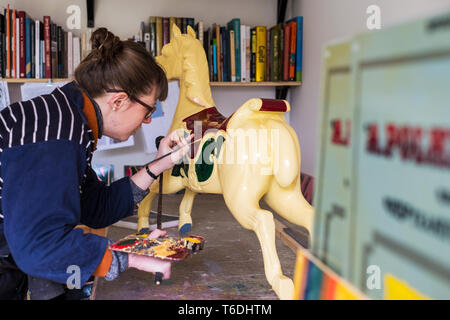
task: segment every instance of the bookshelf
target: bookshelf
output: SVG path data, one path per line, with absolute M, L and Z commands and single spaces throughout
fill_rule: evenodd
M 282 81 L 280 82 L 210 82 L 210 87 L 282 87 L 287 86 L 291 87 L 300 86 L 302 82 L 290 81 Z M 5 81 L 8 83 L 27 83 L 31 82 L 36 83 L 59 82 L 68 82 L 73 80 L 69 78 L 54 78 L 50 79 L 46 78 L 41 78 L 37 79 L 33 78 L 25 79 L 27 78 L 0 78 L 0 81 Z

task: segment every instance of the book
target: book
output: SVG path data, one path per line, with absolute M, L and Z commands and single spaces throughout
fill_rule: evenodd
M 36 78 L 35 69 L 36 48 L 35 45 L 36 40 L 35 37 L 35 23 L 32 19 L 30 22 L 30 57 L 31 73 L 31 78 Z
M 16 37 L 15 41 L 16 41 L 15 45 L 16 51 L 16 57 L 15 61 L 16 61 L 15 67 L 16 71 L 16 78 L 20 78 L 20 34 L 19 36 L 20 28 L 20 21 L 18 17 L 18 14 L 16 14 L 16 22 L 15 20 L 16 28 Z
M 271 54 L 270 58 L 271 62 L 270 67 L 271 67 L 270 74 L 270 81 L 281 81 L 281 58 L 280 54 L 281 50 L 281 29 L 283 25 L 279 24 L 271 28 L 270 36 L 271 34 L 270 48 L 271 46 Z
M 35 31 L 35 78 L 39 79 L 40 77 L 41 79 L 40 70 L 40 21 L 38 20 L 36 20 L 34 25 Z
M 150 51 L 154 57 L 155 55 L 156 57 L 156 45 L 157 47 L 156 40 L 156 17 L 154 16 L 150 16 L 149 19 L 149 24 L 150 42 Z
M 73 56 L 74 52 L 73 39 L 73 33 L 70 31 L 68 31 L 67 34 L 67 76 L 70 78 L 74 77 L 73 76 L 74 69 Z
M 241 74 L 241 81 L 243 82 L 247 82 L 246 71 L 245 73 L 246 67 L 246 36 L 245 38 L 246 32 L 246 26 L 241 24 L 240 27 L 240 33 L 241 37 L 240 46 L 241 68 L 240 66 Z
M 271 39 L 271 29 L 266 30 L 266 47 L 265 45 L 266 51 L 266 55 L 265 53 L 266 61 L 265 59 L 266 63 L 265 72 L 264 81 L 270 81 L 271 63 L 271 47 L 270 43 Z
M 57 65 L 58 67 L 57 78 L 63 78 L 65 77 L 64 72 L 64 33 L 61 26 L 57 26 Z
M 181 30 L 179 31 L 182 31 L 182 18 L 180 17 L 176 17 L 176 23 L 177 27 Z
M 163 37 L 162 46 L 163 46 L 170 42 L 169 22 L 169 18 L 165 17 L 162 18 L 163 32 Z
M 295 67 L 294 76 L 293 78 L 290 70 L 290 76 L 291 80 L 302 81 L 302 58 L 303 26 L 303 16 L 298 16 L 288 21 L 288 23 L 295 22 L 296 26 L 295 31 L 296 37 L 295 53 L 292 53 L 292 47 L 291 49 L 291 59 L 295 61 Z M 291 48 L 292 44 L 293 31 L 291 28 Z
M 214 81 L 223 81 L 222 76 L 222 57 L 221 40 L 220 29 L 220 25 L 214 24 L 213 25 L 213 29 L 215 33 L 215 37 L 216 41 L 215 43 L 216 47 L 216 61 L 217 79 Z
M 80 42 L 80 38 L 78 37 L 73 37 L 73 69 L 74 73 L 81 60 L 80 57 L 81 57 Z
M 25 17 L 25 77 L 27 78 L 31 78 L 31 27 L 31 20 L 29 17 Z
M 203 21 L 200 21 L 196 24 L 195 29 L 197 33 L 197 38 L 203 45 L 204 39 L 204 25 Z
M 234 31 L 234 46 L 235 54 L 234 52 L 235 58 L 235 74 L 236 80 L 234 81 L 240 82 L 241 80 L 241 57 L 240 52 L 241 54 L 240 45 L 241 38 L 240 33 L 240 20 L 239 18 L 235 18 L 230 21 L 227 24 L 228 29 Z
M 172 40 L 173 36 L 173 27 L 174 23 L 176 26 L 176 17 L 169 17 L 169 33 L 170 41 Z
M 57 78 L 58 70 L 58 61 L 57 63 L 58 54 L 57 49 L 58 51 L 57 40 L 57 27 L 56 25 L 52 23 L 50 27 L 51 35 L 51 78 Z
M 283 65 L 282 76 L 282 80 L 284 81 L 288 81 L 289 79 L 289 67 L 290 47 L 290 41 L 291 43 L 290 34 L 290 24 L 286 23 L 283 27 L 284 32 L 283 47 L 283 60 L 282 67 Z
M 17 51 L 16 42 L 16 38 L 18 34 L 17 26 L 16 21 L 16 10 L 13 9 L 9 12 L 11 12 L 11 30 L 12 28 L 11 37 L 11 55 L 12 60 L 11 65 L 11 76 L 12 78 L 16 78 L 18 70 L 17 69 L 17 64 L 16 60 L 17 58 L 16 49 Z
M 230 60 L 231 64 L 230 68 L 231 72 L 231 80 L 232 82 L 236 81 L 236 71 L 235 46 L 235 35 L 234 30 L 229 30 L 230 38 L 229 43 L 230 41 Z
M 152 52 L 151 49 L 151 42 L 150 29 L 150 25 L 148 24 L 144 24 L 144 41 L 146 49 L 148 52 Z
M 181 29 L 180 29 L 182 33 L 182 34 L 186 34 L 187 30 L 187 23 L 188 21 L 186 17 L 182 17 L 181 20 L 182 26 L 181 24 Z
M 266 27 L 264 26 L 257 26 L 256 29 L 256 72 L 255 77 L 257 82 L 265 81 L 266 65 Z
M 217 39 L 215 38 L 213 38 L 212 50 L 213 60 L 213 81 L 218 81 L 217 66 Z
M 51 21 L 49 16 L 44 16 L 44 41 L 45 73 L 45 78 L 52 78 L 52 49 L 51 28 Z
M 254 82 L 256 81 L 256 53 L 257 49 L 256 36 L 256 28 L 251 28 L 250 32 L 251 32 L 250 46 L 251 56 L 250 76 L 251 81 Z
M 228 31 L 227 33 L 226 27 L 222 26 L 220 28 L 221 45 L 221 49 L 222 75 L 222 81 L 229 81 L 228 77 L 228 73 L 229 66 L 228 68 L 229 61 L 228 57 L 229 55 L 227 46 L 228 36 L 227 38 Z
M 246 68 L 245 72 L 246 72 L 247 81 L 250 82 L 251 80 L 250 74 L 251 64 L 251 51 L 250 47 L 251 35 L 251 30 L 250 26 L 246 26 L 245 39 L 246 39 L 245 43 L 246 51 L 245 49 L 246 64 Z
M 6 77 L 9 78 L 11 77 L 11 32 L 11 18 L 9 4 L 8 6 L 4 11 L 6 19 L 6 73 Z
M 193 18 L 189 18 L 188 16 L 187 21 L 187 26 L 190 26 L 193 30 L 195 26 L 195 19 Z M 186 31 L 187 33 L 187 30 Z
M 162 17 L 156 17 L 156 54 L 158 57 L 161 53 L 161 51 L 163 44 L 163 28 Z
M 294 80 L 295 78 L 296 58 L 296 51 L 297 47 L 296 43 L 297 39 L 297 21 L 293 21 L 289 23 L 290 27 L 291 34 L 290 37 L 290 43 L 289 60 L 289 64 L 288 79 L 290 80 Z

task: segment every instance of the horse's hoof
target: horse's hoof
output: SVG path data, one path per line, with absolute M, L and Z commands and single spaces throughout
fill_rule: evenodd
M 273 288 L 280 300 L 292 300 L 294 295 L 294 288 L 293 281 L 287 277 L 282 275 L 281 276 L 276 278 L 273 284 Z
M 181 227 L 179 231 L 180 235 L 184 235 L 190 231 L 191 230 L 191 226 L 193 226 L 189 223 L 184 224 L 182 227 Z
M 142 228 L 137 232 L 140 234 L 148 234 L 150 233 L 150 229 L 148 228 Z

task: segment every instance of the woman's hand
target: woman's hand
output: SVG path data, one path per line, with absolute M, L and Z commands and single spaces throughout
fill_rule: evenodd
M 184 139 L 184 131 L 181 129 L 172 132 L 161 140 L 155 159 L 175 150 L 177 150 L 168 156 L 156 162 L 151 164 L 149 168 L 157 175 L 168 169 L 172 168 L 177 162 L 183 158 L 186 153 L 190 151 L 190 142 L 193 138 L 193 134 Z
M 133 254 L 129 254 L 128 259 L 128 266 L 131 268 L 135 268 L 142 271 L 150 272 L 154 273 L 159 272 L 163 274 L 163 279 L 165 280 L 170 278 L 171 272 L 171 262 L 151 257 Z M 150 233 L 149 238 L 154 239 L 165 235 L 167 231 L 156 229 Z

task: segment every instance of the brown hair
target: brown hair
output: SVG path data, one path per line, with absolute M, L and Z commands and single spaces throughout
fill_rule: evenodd
M 136 98 L 149 93 L 156 89 L 156 98 L 162 101 L 167 98 L 168 88 L 167 78 L 164 71 L 156 62 L 152 55 L 140 44 L 130 40 L 122 41 L 116 36 L 105 28 L 99 28 L 91 35 L 92 50 L 84 60 L 79 64 L 74 73 L 75 80 L 88 94 L 94 98 L 104 93 L 106 89 L 120 89 L 126 91 L 131 99 Z

